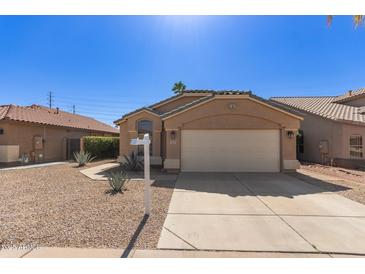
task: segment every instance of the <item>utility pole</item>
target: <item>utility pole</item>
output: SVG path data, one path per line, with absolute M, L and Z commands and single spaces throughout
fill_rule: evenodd
M 75 114 L 75 105 L 73 105 L 73 114 Z
M 49 103 L 49 108 L 53 108 L 52 107 L 53 98 L 52 91 L 49 91 L 49 97 L 48 95 Z

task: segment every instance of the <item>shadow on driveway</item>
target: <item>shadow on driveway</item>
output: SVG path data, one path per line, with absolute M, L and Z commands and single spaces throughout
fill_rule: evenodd
M 240 196 L 280 196 L 292 198 L 295 196 L 328 192 L 336 193 L 342 191 L 349 190 L 350 188 L 324 181 L 308 176 L 296 172 L 291 174 L 275 173 L 215 173 L 188 172 L 180 174 L 175 186 L 175 191 L 191 191 L 222 194 L 228 195 L 233 197 Z M 173 184 L 169 184 L 164 180 L 157 178 L 152 186 L 161 187 L 173 187 Z

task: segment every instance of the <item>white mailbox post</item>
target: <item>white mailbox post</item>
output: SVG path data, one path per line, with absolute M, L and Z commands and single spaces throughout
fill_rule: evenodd
M 145 182 L 144 197 L 145 215 L 150 215 L 151 207 L 151 197 L 152 195 L 151 190 L 150 169 L 150 154 L 149 150 L 150 146 L 150 142 L 149 135 L 145 134 L 143 138 L 143 139 L 136 138 L 131 140 L 131 145 L 143 145 L 144 147 L 144 178 Z

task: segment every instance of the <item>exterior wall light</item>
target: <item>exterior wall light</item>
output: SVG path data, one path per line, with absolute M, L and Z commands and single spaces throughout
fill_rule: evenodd
M 176 132 L 175 131 L 171 131 L 170 134 L 170 138 L 171 140 L 175 140 L 176 138 Z
M 288 131 L 287 132 L 288 139 L 289 137 L 290 139 L 294 137 L 294 132 L 290 130 Z

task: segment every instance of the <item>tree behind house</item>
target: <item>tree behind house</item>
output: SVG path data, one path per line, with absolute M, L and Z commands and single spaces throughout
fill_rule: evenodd
M 175 83 L 172 89 L 172 92 L 173 90 L 175 94 L 180 94 L 184 92 L 186 88 L 186 86 L 182 81 L 178 81 L 180 82 Z

